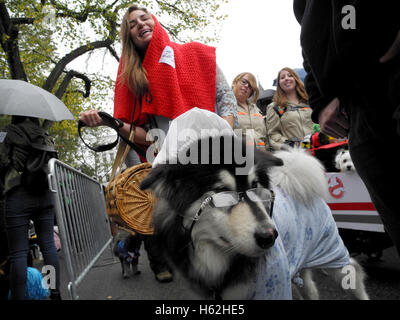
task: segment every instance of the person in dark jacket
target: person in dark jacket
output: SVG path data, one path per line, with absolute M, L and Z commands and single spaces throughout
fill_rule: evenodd
M 9 285 L 8 274 L 9 276 L 9 271 L 8 254 L 9 256 L 8 248 L 8 244 L 5 226 L 4 198 L 3 192 L 4 190 L 3 180 L 0 174 L 0 300 L 8 300 Z
M 305 83 L 310 105 L 313 110 L 312 117 L 313 121 L 320 124 L 322 132 L 337 138 L 348 136 L 350 153 L 356 169 L 368 190 L 374 205 L 379 213 L 386 230 L 393 241 L 400 256 L 400 216 L 397 185 L 400 180 L 400 156 L 398 152 L 400 145 L 399 117 L 400 103 L 400 25 L 398 1 L 369 1 L 355 0 L 351 1 L 335 0 L 328 1 L 310 0 L 294 0 L 294 13 L 301 26 L 301 43 L 304 61 L 304 67 L 307 73 Z
M 6 238 L 8 243 L 10 299 L 15 300 L 27 299 L 27 273 L 29 246 L 28 236 L 29 220 L 34 221 L 35 229 L 37 233 L 39 246 L 42 253 L 45 265 L 54 267 L 55 283 L 50 288 L 50 299 L 55 300 L 61 300 L 60 287 L 60 267 L 53 234 L 54 220 L 55 214 L 53 197 L 48 187 L 42 188 L 35 182 L 36 190 L 29 189 L 25 184 L 23 177 L 28 161 L 28 154 L 34 152 L 24 144 L 23 131 L 32 134 L 40 125 L 39 119 L 35 118 L 19 116 L 13 116 L 10 124 L 2 129 L 5 138 L 0 142 L 0 178 L 4 184 L 4 203 L 3 214 L 6 233 Z

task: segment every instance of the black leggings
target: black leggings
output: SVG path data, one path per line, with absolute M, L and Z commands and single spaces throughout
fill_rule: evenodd
M 7 239 L 8 237 L 10 260 L 10 277 L 11 299 L 24 299 L 27 275 L 27 259 L 29 248 L 28 232 L 29 224 L 29 220 L 33 220 L 39 244 L 44 260 L 45 265 L 54 266 L 56 284 L 51 284 L 53 288 L 58 290 L 60 281 L 59 272 L 59 262 L 54 240 L 53 230 L 54 222 L 54 207 L 50 191 L 45 192 L 43 196 L 34 196 L 28 193 L 23 187 L 20 186 L 13 189 L 6 194 L 5 208 Z

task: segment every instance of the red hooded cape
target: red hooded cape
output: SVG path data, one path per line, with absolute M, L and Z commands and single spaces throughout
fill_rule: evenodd
M 155 23 L 152 37 L 142 65 L 147 72 L 151 97 L 150 101 L 143 96 L 141 114 L 137 103 L 134 120 L 135 124 L 140 125 L 147 121 L 147 115 L 159 115 L 173 119 L 193 107 L 197 107 L 215 112 L 216 84 L 216 59 L 215 48 L 195 42 L 180 45 L 170 41 L 169 36 L 153 15 Z M 118 74 L 115 87 L 114 106 L 114 117 L 119 119 L 130 124 L 134 103 L 134 95 L 122 81 L 119 77 L 122 70 L 122 58 L 118 70 Z

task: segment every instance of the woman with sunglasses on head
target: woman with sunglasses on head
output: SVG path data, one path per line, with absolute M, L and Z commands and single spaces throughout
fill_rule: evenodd
M 133 5 L 128 8 L 122 20 L 121 26 L 122 54 L 119 65 L 115 87 L 114 106 L 114 117 L 123 121 L 119 130 L 122 135 L 128 138 L 131 130 L 134 130 L 134 143 L 145 149 L 154 142 L 147 140 L 147 131 L 152 128 L 158 128 L 166 134 L 169 128 L 170 120 L 195 107 L 215 112 L 228 122 L 232 127 L 237 124 L 236 101 L 230 87 L 221 71 L 216 64 L 215 48 L 194 42 L 181 45 L 170 41 L 168 34 L 154 16 L 147 9 Z M 155 274 L 158 281 L 165 282 L 172 280 L 172 276 L 169 271 L 156 242 L 152 236 L 143 236 L 151 267 Z M 91 110 L 80 113 L 80 120 L 90 127 L 105 125 L 97 110 Z M 125 162 L 128 168 L 150 159 L 143 159 L 132 148 L 128 154 Z
M 302 141 L 305 136 L 313 132 L 313 123 L 311 119 L 311 115 L 312 111 L 308 104 L 308 96 L 305 90 L 304 85 L 299 76 L 293 69 L 285 67 L 279 71 L 277 79 L 277 89 L 273 98 L 273 102 L 267 107 L 266 119 L 269 137 L 272 146 L 275 150 L 279 150 L 283 144 L 293 145 Z
M 256 79 L 254 75 L 248 72 L 243 72 L 236 76 L 232 83 L 232 88 L 237 101 L 238 119 L 240 128 L 243 130 L 245 135 L 252 134 L 251 140 L 253 141 L 255 146 L 260 150 L 269 150 L 269 145 L 267 141 L 267 131 L 264 118 L 260 110 L 255 104 L 258 98 L 259 92 Z

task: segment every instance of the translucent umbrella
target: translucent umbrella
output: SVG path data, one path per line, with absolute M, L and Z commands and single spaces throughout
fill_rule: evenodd
M 24 81 L 18 80 L 0 79 L 0 114 L 27 116 L 55 121 L 68 120 L 75 120 L 72 114 L 63 102 L 54 95 L 47 91 L 39 87 Z

